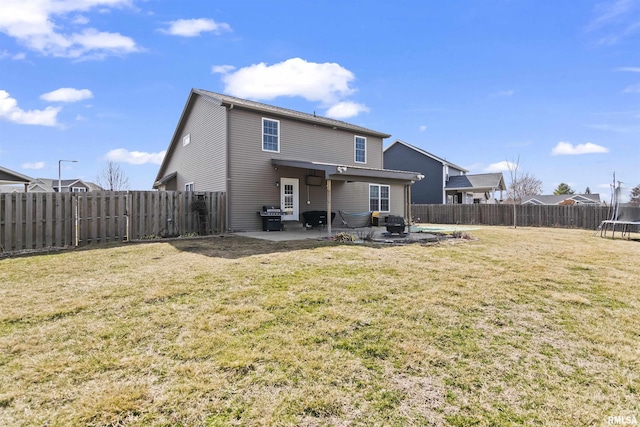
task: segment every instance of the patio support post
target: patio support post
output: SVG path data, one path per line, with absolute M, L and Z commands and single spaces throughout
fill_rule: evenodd
M 332 223 L 331 219 L 332 205 L 331 184 L 331 180 L 327 178 L 326 182 L 327 206 L 327 227 L 328 237 L 331 238 L 332 234 Z
M 407 206 L 408 226 L 409 231 L 410 233 L 410 228 L 412 224 L 411 200 L 411 186 L 410 184 L 406 186 L 407 190 L 405 193 L 406 200 Z

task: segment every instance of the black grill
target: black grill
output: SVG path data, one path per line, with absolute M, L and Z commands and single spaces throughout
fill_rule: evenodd
M 406 226 L 405 222 L 403 217 L 391 215 L 391 216 L 386 217 L 386 229 L 388 233 L 396 234 L 400 234 L 404 233 Z
M 281 223 L 282 212 L 279 207 L 271 206 L 262 206 L 262 210 L 257 213 L 262 217 L 263 231 L 282 231 L 282 221 Z

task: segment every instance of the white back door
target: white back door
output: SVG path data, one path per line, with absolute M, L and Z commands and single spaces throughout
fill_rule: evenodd
M 281 190 L 281 200 L 282 220 L 287 221 L 299 221 L 299 180 L 292 178 L 281 178 L 280 188 Z

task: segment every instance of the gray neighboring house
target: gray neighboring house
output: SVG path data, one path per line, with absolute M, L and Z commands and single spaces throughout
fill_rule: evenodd
M 573 194 L 551 195 L 536 195 L 523 197 L 522 202 L 523 205 L 601 205 L 602 203 L 599 193 L 593 194 Z
M 80 192 L 101 191 L 104 189 L 93 183 L 84 181 L 80 179 L 67 179 L 61 180 L 60 184 L 63 192 Z M 59 192 L 59 182 L 57 179 L 37 178 L 31 182 L 28 187 L 28 192 Z
M 467 174 L 468 170 L 417 147 L 400 140 L 396 140 L 384 150 L 384 167 L 394 169 L 406 169 L 418 171 L 426 178 L 412 186 L 411 200 L 415 204 L 448 204 L 459 203 L 463 204 L 480 203 L 499 203 L 502 199 L 502 191 L 506 190 L 502 173 L 480 174 Z
M 258 212 L 264 206 L 276 206 L 283 210 L 282 220 L 290 225 L 301 224 L 303 211 L 321 211 L 361 213 L 372 211 L 408 217 L 410 185 L 421 178 L 419 172 L 383 169 L 383 140 L 391 135 L 340 121 L 199 89 L 192 89 L 175 130 L 153 187 L 160 190 L 199 191 L 213 191 L 226 192 L 227 227 L 229 231 L 259 230 L 262 223 Z M 337 214 L 333 224 L 340 222 Z

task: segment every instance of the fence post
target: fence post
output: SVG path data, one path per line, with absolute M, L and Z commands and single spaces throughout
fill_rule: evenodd
M 79 205 L 77 197 L 72 197 L 72 208 L 70 214 L 73 218 L 72 237 L 73 245 L 78 248 L 79 242 Z

